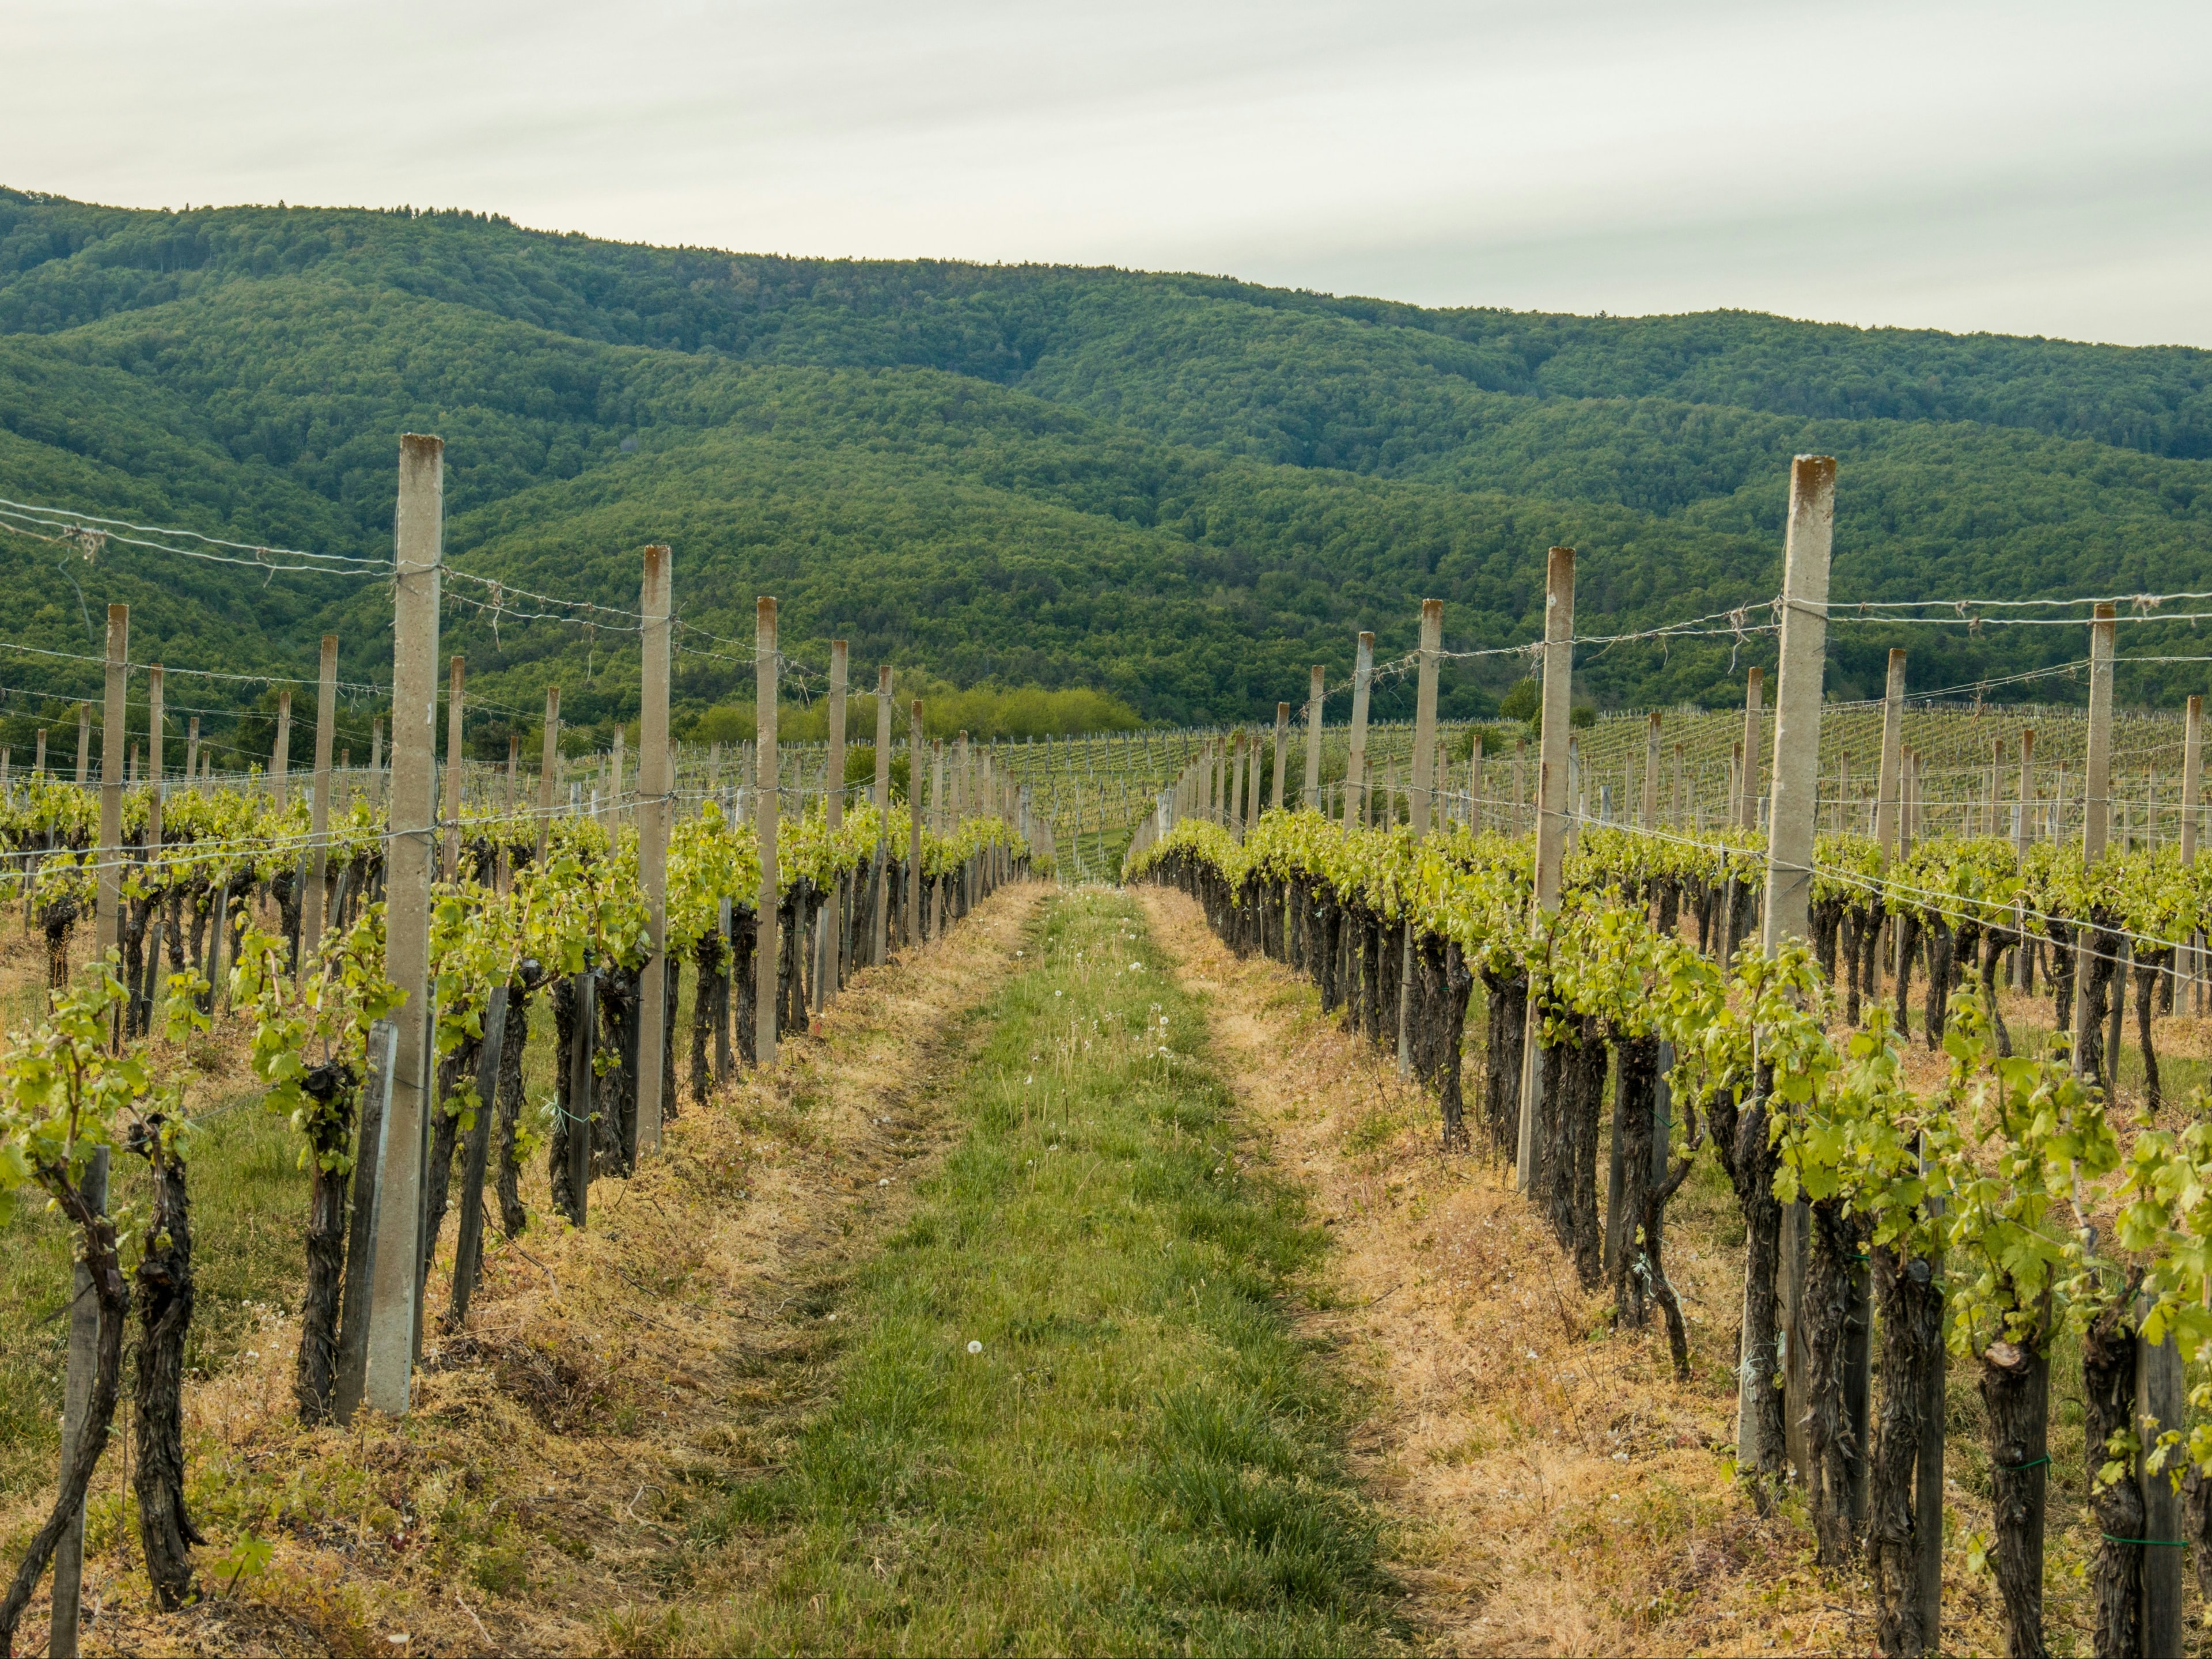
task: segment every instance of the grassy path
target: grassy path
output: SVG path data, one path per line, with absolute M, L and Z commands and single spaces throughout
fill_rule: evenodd
M 1182 991 L 1130 898 L 1092 890 L 1047 901 L 1015 975 L 981 1012 L 988 1036 L 940 1109 L 961 1134 L 884 1249 L 811 1298 L 808 1316 L 844 1334 L 830 1404 L 792 1410 L 781 1468 L 701 1504 L 690 1520 L 693 1549 L 751 1568 L 659 1629 L 657 1643 L 688 1650 L 889 1653 L 1370 1652 L 1394 1645 L 1374 1525 L 1340 1472 L 1342 1403 L 1291 1316 L 1323 1237 L 1239 1135 L 1230 1097 L 1210 1067 L 1202 1008 Z

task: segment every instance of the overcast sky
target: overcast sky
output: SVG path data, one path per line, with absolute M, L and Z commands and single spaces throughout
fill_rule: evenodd
M 792 253 L 1060 261 L 1201 271 L 1430 303 L 1641 313 L 1736 306 L 1825 319 L 2212 346 L 2212 3 L 2007 0 L 2005 3 L 1616 3 L 1612 0 L 1134 1 L 691 3 L 667 0 L 307 3 L 304 0 L 8 0 L 0 9 L 0 183 L 125 205 L 274 202 L 461 206 L 606 237 Z

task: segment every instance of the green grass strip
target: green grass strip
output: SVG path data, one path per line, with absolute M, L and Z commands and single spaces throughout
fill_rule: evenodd
M 769 1562 L 765 1583 L 662 1627 L 646 1644 L 731 1650 L 885 1653 L 1364 1653 L 1396 1646 L 1375 1522 L 1352 1491 L 1338 1461 L 1343 1407 L 1327 1366 L 1292 1330 L 1287 1305 L 1324 1247 L 1297 1200 L 1240 1149 L 1231 1099 L 1208 1065 L 1201 1008 L 1178 992 L 1133 903 L 1095 891 L 1054 899 L 1027 942 L 1022 969 L 985 1013 L 991 1036 L 950 1100 L 965 1137 L 925 1184 L 911 1220 L 815 1317 L 845 1333 L 833 1403 L 803 1425 L 781 1471 L 726 1493 L 696 1522 L 695 1548 Z

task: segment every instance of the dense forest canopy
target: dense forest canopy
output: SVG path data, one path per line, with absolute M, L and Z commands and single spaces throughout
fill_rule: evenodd
M 832 635 L 851 639 L 856 684 L 884 661 L 953 685 L 1100 692 L 1152 720 L 1269 719 L 1321 661 L 1340 684 L 1363 626 L 1389 656 L 1411 647 L 1420 598 L 1443 597 L 1452 650 L 1514 647 L 1538 635 L 1544 548 L 1577 546 L 1585 635 L 1762 605 L 1778 586 L 1788 457 L 1820 450 L 1841 463 L 1833 590 L 1838 601 L 2212 589 L 2212 353 L 1805 324 L 1740 312 L 1643 319 L 1437 309 L 1109 269 L 797 259 L 612 244 L 462 212 L 269 208 L 124 210 L 0 189 L 0 495 L 279 545 L 369 554 L 388 551 L 399 431 L 434 430 L 447 441 L 448 560 L 514 587 L 634 608 L 641 544 L 676 549 L 679 722 L 720 729 L 750 697 L 752 598 L 780 595 L 787 656 L 818 672 Z M 380 681 L 389 670 L 389 593 L 381 581 L 189 562 L 110 543 L 88 566 L 79 549 L 1 534 L 0 640 L 96 653 L 101 605 L 133 605 L 133 657 L 246 672 L 307 672 L 319 633 L 339 632 L 348 680 Z M 455 600 L 444 624 L 487 714 L 475 740 L 498 754 L 556 681 L 569 719 L 607 729 L 635 714 L 636 636 Z M 1876 694 L 1887 647 L 1911 646 L 1916 688 L 1955 685 L 2081 658 L 2082 629 L 1903 627 L 1852 619 L 1832 632 L 1831 687 L 1842 697 Z M 1583 653 L 1578 694 L 1596 706 L 1727 701 L 1771 639 L 1723 624 L 1711 635 Z M 91 665 L 0 652 L 0 726 L 8 742 L 98 682 Z M 1444 678 L 1448 713 L 1489 715 L 1528 660 L 1504 654 L 1455 658 Z M 2163 703 L 2203 684 L 2201 664 L 2124 670 L 2123 697 Z M 264 687 L 173 681 L 172 705 L 266 708 Z M 2197 655 L 2188 621 L 2128 628 L 2123 653 Z M 2029 681 L 2028 697 L 2077 700 L 2077 681 Z M 1378 689 L 1377 714 L 1404 713 L 1410 680 Z

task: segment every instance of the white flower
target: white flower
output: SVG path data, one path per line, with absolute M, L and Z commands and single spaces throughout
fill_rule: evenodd
M 982 1351 L 982 1345 L 980 1340 L 971 1340 L 967 1345 L 967 1351 L 971 1356 L 980 1354 Z

